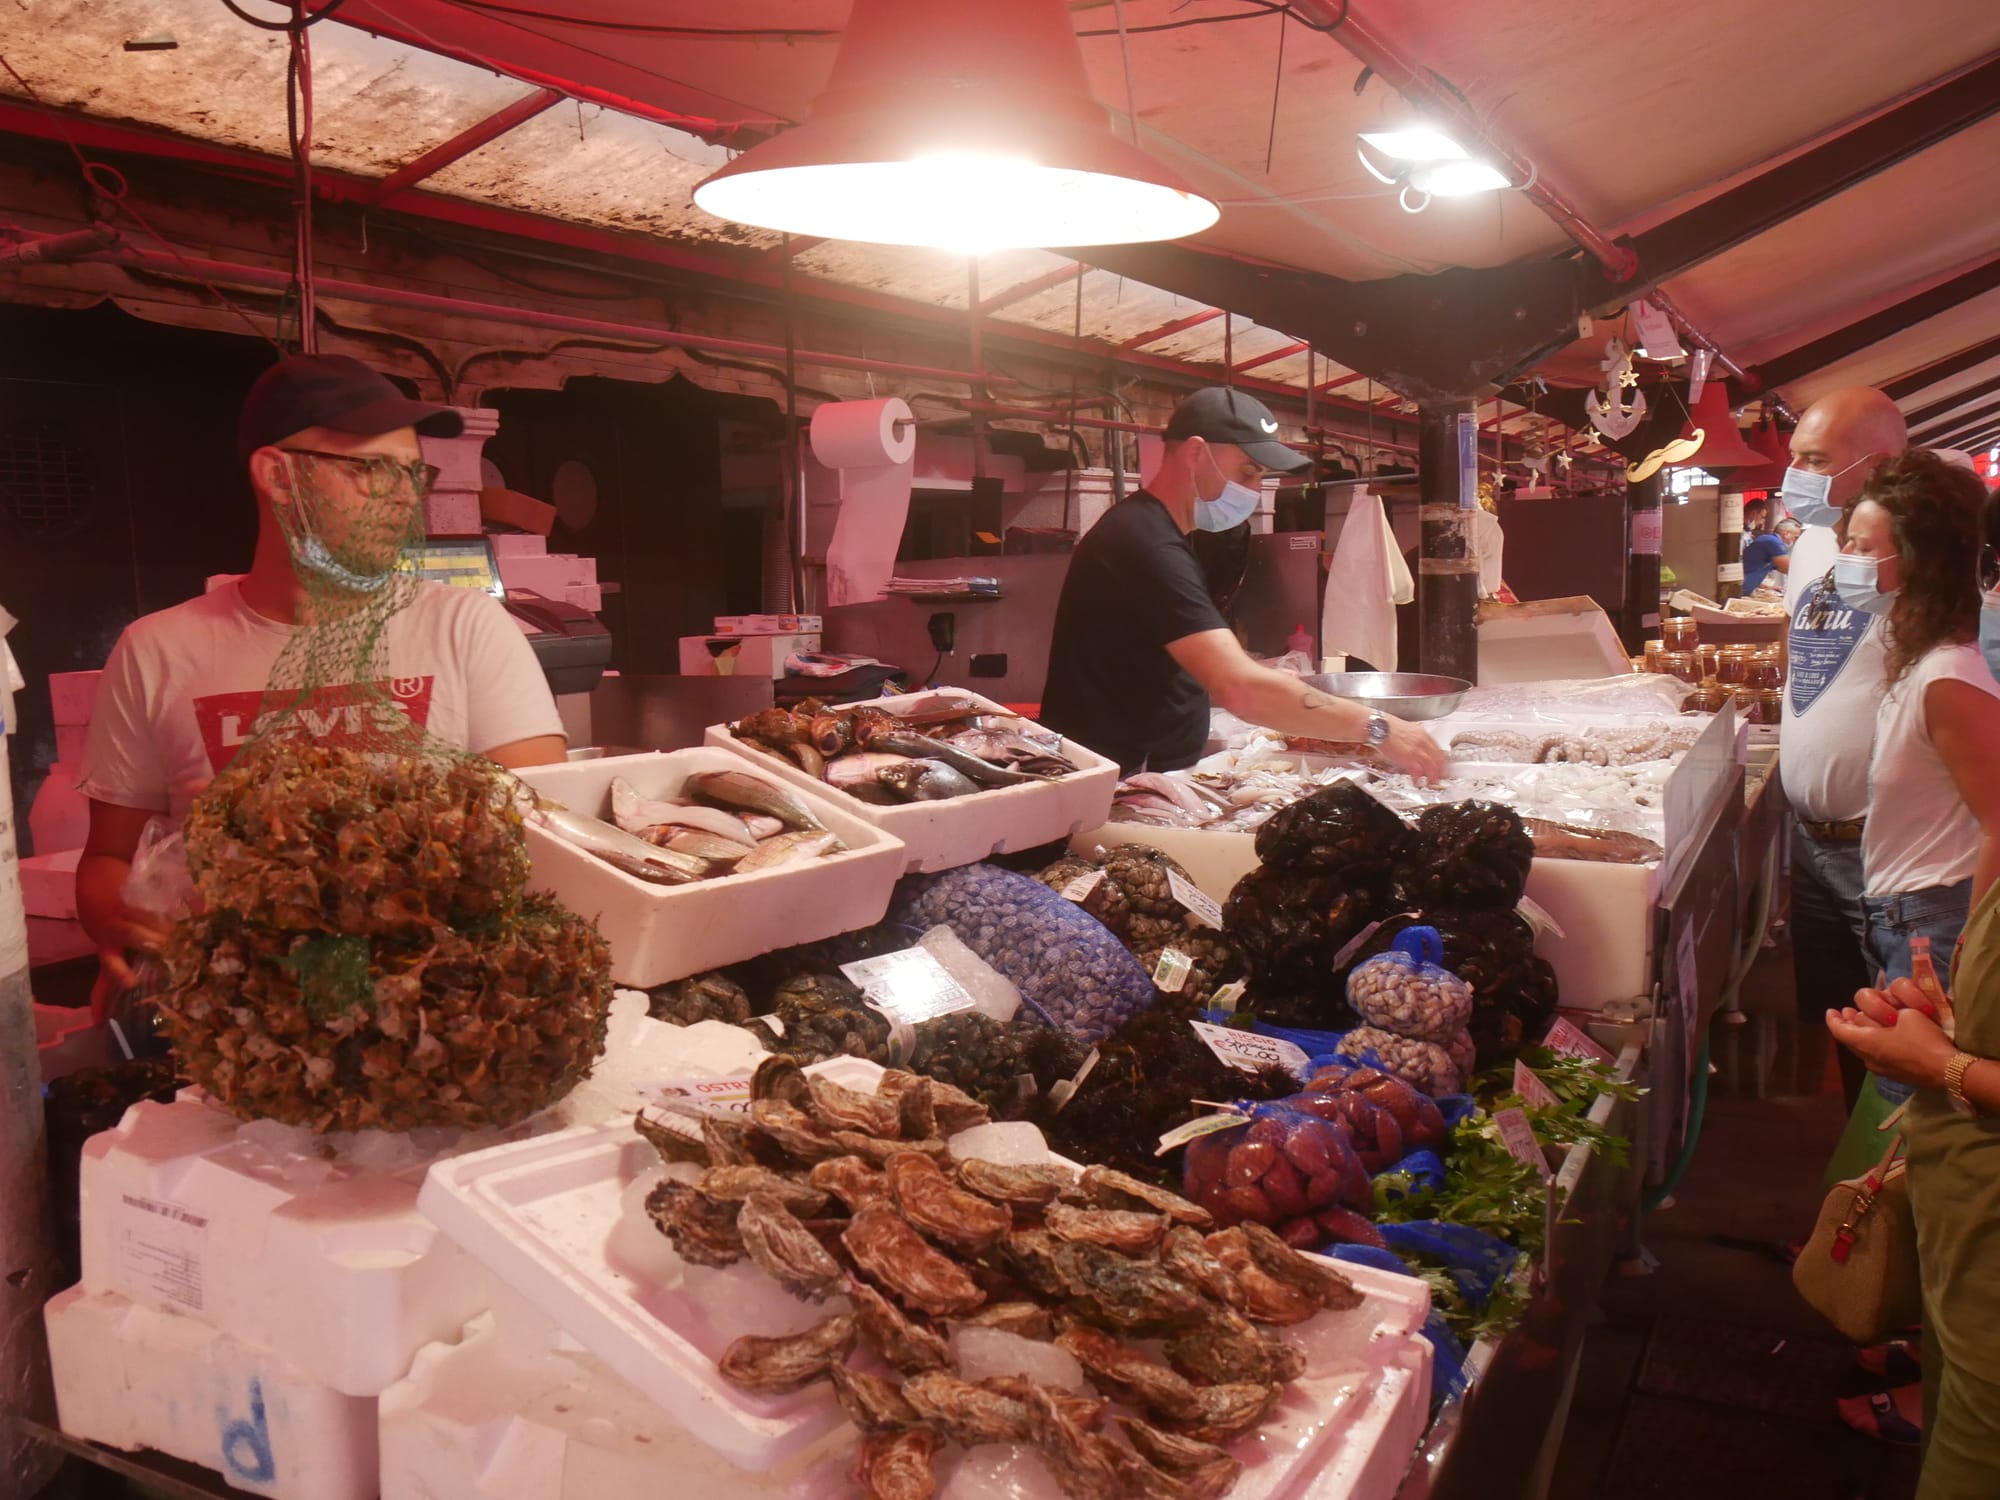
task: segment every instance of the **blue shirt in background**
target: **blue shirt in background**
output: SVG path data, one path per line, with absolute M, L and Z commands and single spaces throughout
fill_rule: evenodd
M 1742 592 L 1747 595 L 1754 592 L 1772 571 L 1775 560 L 1789 555 L 1789 548 L 1779 535 L 1773 533 L 1756 536 L 1745 548 L 1743 559 L 1743 573 Z

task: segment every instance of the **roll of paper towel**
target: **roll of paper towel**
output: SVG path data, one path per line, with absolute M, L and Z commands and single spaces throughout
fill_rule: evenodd
M 828 604 L 838 606 L 883 598 L 907 520 L 917 433 L 910 407 L 898 397 L 872 401 L 822 404 L 811 416 L 810 443 L 816 460 L 839 474 L 839 509 L 827 560 Z

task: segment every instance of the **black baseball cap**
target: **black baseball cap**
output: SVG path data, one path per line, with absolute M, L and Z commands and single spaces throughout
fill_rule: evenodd
M 1311 468 L 1313 459 L 1274 439 L 1279 425 L 1271 410 L 1253 397 L 1229 387 L 1212 386 L 1193 393 L 1176 408 L 1163 434 L 1168 442 L 1198 436 L 1212 442 L 1236 445 L 1265 468 L 1292 475 Z
M 355 436 L 376 436 L 410 426 L 423 436 L 453 438 L 463 433 L 463 417 L 452 407 L 408 398 L 385 376 L 347 355 L 292 355 L 262 373 L 246 397 L 240 414 L 237 444 L 240 458 L 309 428 L 320 427 Z

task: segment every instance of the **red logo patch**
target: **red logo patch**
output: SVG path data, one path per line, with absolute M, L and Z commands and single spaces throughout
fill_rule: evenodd
M 288 694 L 253 691 L 214 695 L 193 700 L 194 715 L 213 771 L 220 772 L 274 714 L 290 711 L 299 727 L 318 743 L 334 746 L 360 746 L 375 737 L 407 727 L 381 716 L 400 714 L 420 728 L 427 726 L 436 679 L 428 676 L 367 685 L 347 684 L 315 691 L 301 702 Z

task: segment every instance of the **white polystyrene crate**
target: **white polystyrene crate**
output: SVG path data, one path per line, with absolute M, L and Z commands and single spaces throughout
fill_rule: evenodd
M 845 1420 L 824 1383 L 781 1397 L 760 1397 L 731 1387 L 714 1368 L 727 1340 L 658 1234 L 625 1221 L 625 1206 L 640 1176 L 658 1170 L 658 1155 L 624 1124 L 613 1124 L 501 1147 L 437 1164 L 420 1198 L 422 1208 L 508 1287 L 677 1423 L 730 1463 L 758 1473 L 798 1462 Z M 1245 1438 L 1236 1450 L 1261 1478 L 1237 1492 L 1245 1500 L 1293 1492 L 1306 1475 L 1346 1454 L 1360 1468 L 1371 1462 L 1348 1444 L 1373 1445 L 1384 1430 L 1403 1447 L 1393 1466 L 1398 1477 L 1422 1425 L 1428 1388 L 1429 1346 L 1416 1336 L 1429 1309 L 1428 1287 L 1413 1278 L 1347 1266 L 1367 1301 L 1350 1314 L 1328 1314 L 1280 1334 L 1307 1349 L 1310 1366 L 1261 1435 Z M 882 1071 L 858 1059 L 836 1059 L 825 1071 L 848 1087 L 867 1087 Z
M 32 1006 L 41 1081 L 45 1084 L 82 1069 L 103 1066 L 113 1056 L 106 1028 L 93 1020 L 89 1009 L 52 1006 L 37 1003 Z
M 670 887 L 639 880 L 532 824 L 527 827 L 532 889 L 549 889 L 571 909 L 596 920 L 611 950 L 613 976 L 621 983 L 647 988 L 786 947 L 870 926 L 882 919 L 905 862 L 898 839 L 837 805 L 829 787 L 816 794 L 785 787 L 846 844 L 846 850 L 796 865 Z M 621 777 L 647 798 L 675 797 L 689 774 L 700 771 L 750 771 L 776 783 L 769 766 L 752 767 L 730 751 L 699 747 L 684 750 L 588 760 L 523 770 L 522 779 L 546 796 L 588 817 L 610 818 L 610 782 Z
M 80 1285 L 51 1298 L 44 1311 L 60 1427 L 66 1434 L 124 1450 L 152 1449 L 215 1471 L 237 1490 L 289 1500 L 375 1500 L 379 1486 L 377 1403 L 374 1398 L 340 1394 L 274 1353 L 186 1317 L 145 1307 L 112 1293 L 87 1293 Z
M 1561 1005 L 1591 1011 L 1646 995 L 1651 987 L 1653 928 L 1651 916 L 1659 885 L 1660 866 L 1536 858 L 1531 868 L 1525 895 L 1551 915 L 1561 931 L 1539 934 L 1535 951 L 1555 968 Z M 1225 904 L 1236 883 L 1259 864 L 1252 832 L 1156 827 L 1138 823 L 1108 823 L 1072 837 L 1071 848 L 1082 855 L 1125 842 L 1158 849 L 1173 857 L 1205 893 Z
M 404 1374 L 418 1347 L 453 1335 L 489 1302 L 488 1282 L 481 1268 L 416 1209 L 421 1171 L 383 1172 L 341 1167 L 320 1171 L 310 1160 L 284 1162 L 237 1139 L 240 1121 L 204 1101 L 133 1105 L 117 1127 L 89 1139 L 82 1154 L 80 1211 L 83 1288 L 93 1293 L 115 1293 L 150 1308 L 182 1314 L 259 1347 L 278 1349 L 315 1379 L 347 1395 L 372 1397 Z
M 1100 825 L 1108 816 L 1118 780 L 1118 766 L 1077 743 L 1065 741 L 1063 752 L 1079 769 L 1062 777 L 1033 784 L 997 788 L 962 797 L 889 806 L 867 804 L 815 778 L 801 768 L 737 739 L 726 724 L 708 728 L 706 743 L 727 748 L 765 772 L 783 777 L 792 786 L 813 791 L 903 841 L 907 850 L 909 872 L 935 872 L 981 861 L 995 854 L 1036 847 Z M 890 714 L 915 709 L 940 697 L 966 700 L 978 712 L 1006 715 L 1004 706 L 963 689 L 947 688 L 932 692 L 877 699 L 847 707 L 876 707 Z

